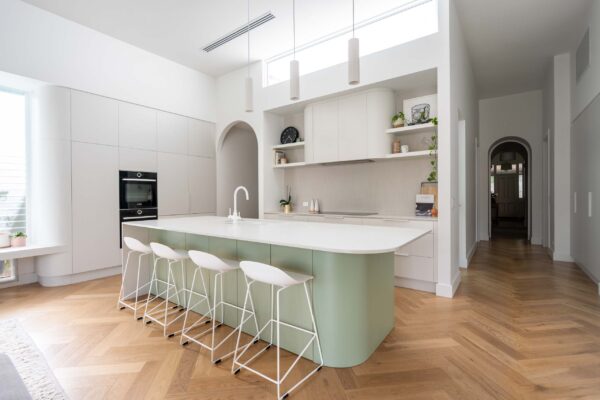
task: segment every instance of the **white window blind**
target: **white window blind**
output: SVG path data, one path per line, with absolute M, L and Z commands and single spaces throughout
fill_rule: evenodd
M 0 232 L 12 234 L 19 232 L 26 232 L 27 223 L 26 200 L 27 189 L 26 130 L 26 100 L 25 95 L 0 89 Z

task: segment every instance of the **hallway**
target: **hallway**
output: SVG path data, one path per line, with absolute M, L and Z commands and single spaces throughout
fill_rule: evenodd
M 469 269 L 463 272 L 463 282 L 454 300 L 406 289 L 396 289 L 396 326 L 372 357 L 362 365 L 349 369 L 325 369 L 293 396 L 294 399 L 575 399 L 598 399 L 600 391 L 600 303 L 596 286 L 572 263 L 552 263 L 542 248 L 521 242 L 500 239 L 481 243 Z M 185 399 L 264 398 L 273 392 L 273 387 L 247 374 L 230 375 L 229 361 L 213 368 L 206 352 L 194 347 L 180 347 L 178 338 L 169 341 L 156 329 L 133 320 L 130 313 L 114 309 L 120 278 L 112 277 L 59 288 L 43 288 L 35 284 L 0 291 L 0 319 L 18 318 L 43 352 L 65 390 L 74 399 L 110 399 L 153 398 Z

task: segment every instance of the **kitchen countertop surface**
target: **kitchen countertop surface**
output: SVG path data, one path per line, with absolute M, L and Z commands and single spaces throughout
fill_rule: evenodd
M 265 214 L 273 215 L 292 216 L 304 216 L 309 217 L 318 216 L 336 218 L 336 217 L 343 218 L 375 219 L 390 219 L 399 220 L 422 221 L 436 221 L 439 219 L 436 217 L 418 216 L 413 215 L 405 216 L 399 215 L 377 214 L 361 215 L 357 215 L 350 213 L 345 215 L 344 212 L 336 212 L 335 214 L 321 213 L 316 214 L 314 213 L 304 212 L 300 211 L 300 212 L 285 213 L 277 211 L 266 211 Z
M 355 254 L 373 254 L 393 252 L 407 244 L 430 232 L 430 229 L 372 226 L 345 224 L 315 223 L 300 221 L 270 220 L 260 219 L 247 219 L 234 223 L 223 217 L 200 216 L 196 217 L 172 218 L 161 218 L 154 220 L 123 223 L 124 225 L 199 235 L 307 249 L 336 253 Z

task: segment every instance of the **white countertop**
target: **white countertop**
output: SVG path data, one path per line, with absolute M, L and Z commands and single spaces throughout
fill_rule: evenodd
M 156 220 L 128 222 L 122 225 L 223 238 L 314 250 L 337 253 L 356 254 L 373 254 L 393 252 L 407 244 L 430 232 L 430 229 L 370 226 L 345 224 L 316 223 L 297 221 L 245 219 L 234 224 L 225 217 L 199 216 L 182 218 L 160 218 Z

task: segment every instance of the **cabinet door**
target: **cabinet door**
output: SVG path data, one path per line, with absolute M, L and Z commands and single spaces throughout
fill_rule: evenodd
M 146 150 L 152 150 L 156 151 L 157 147 L 157 114 L 156 110 L 128 103 L 119 102 L 119 146 L 124 147 Z
M 174 215 L 189 214 L 189 209 L 188 169 L 187 162 L 188 156 L 168 153 L 158 153 L 158 207 L 159 215 Z
M 339 121 L 339 161 L 362 159 L 367 158 L 368 152 L 368 146 L 367 135 L 368 131 L 367 122 L 367 115 L 366 94 L 362 94 L 341 98 L 339 101 L 339 111 L 338 115 Z
M 395 255 L 395 276 L 401 278 L 412 279 L 430 282 L 434 282 L 434 267 L 432 258 L 420 257 L 415 256 Z
M 304 150 L 304 157 L 306 163 L 312 163 L 314 160 L 314 155 L 313 150 L 314 146 L 313 131 L 313 105 L 308 105 L 304 111 L 304 139 L 305 143 Z
M 73 256 L 73 272 L 78 273 L 121 265 L 121 255 L 119 245 L 119 234 L 118 151 L 117 147 L 74 142 L 72 146 L 72 190 Z
M 189 155 L 213 158 L 215 155 L 215 127 L 213 123 L 193 119 L 189 118 L 188 121 L 188 140 L 189 146 L 188 153 Z
M 313 130 L 312 132 L 313 162 L 329 162 L 338 160 L 338 100 L 315 104 L 313 105 Z
M 395 100 L 393 90 L 385 89 L 376 89 L 367 93 L 367 117 L 368 157 L 381 157 L 392 152 L 391 146 L 394 139 L 393 135 L 385 133 L 385 130 L 391 127 L 390 120 L 395 111 Z
M 71 124 L 72 140 L 81 142 L 111 145 L 115 146 L 118 145 L 118 101 L 87 93 L 71 90 Z
M 158 141 L 157 145 L 158 151 L 182 154 L 187 154 L 188 150 L 188 133 L 187 118 L 178 115 L 160 111 L 157 111 L 157 133 Z
M 194 214 L 197 213 L 212 213 L 216 212 L 216 163 L 214 158 L 209 158 L 188 156 L 188 182 L 190 198 L 190 212 Z
M 155 151 L 141 150 L 126 148 L 119 148 L 119 170 L 132 171 L 157 172 L 157 154 Z

